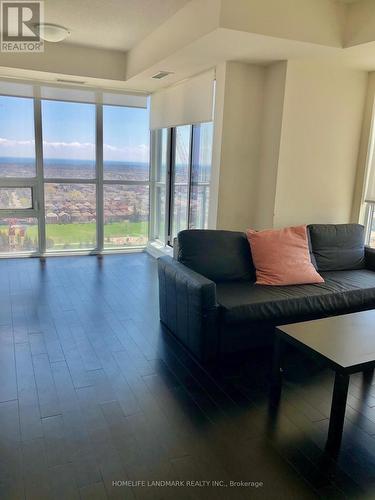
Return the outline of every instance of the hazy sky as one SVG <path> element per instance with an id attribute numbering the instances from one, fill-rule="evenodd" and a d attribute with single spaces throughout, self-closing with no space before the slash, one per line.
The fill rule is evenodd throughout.
<path id="1" fill-rule="evenodd" d="M 87 159 L 95 159 L 95 106 L 91 104 L 65 103 L 54 101 L 43 101 L 42 106 L 42 113 L 44 158 Z M 103 119 L 104 123 L 104 160 L 114 160 L 148 162 L 149 158 L 149 134 L 148 109 L 105 106 Z M 0 156 L 34 157 L 34 137 L 33 100 L 0 96 Z"/>

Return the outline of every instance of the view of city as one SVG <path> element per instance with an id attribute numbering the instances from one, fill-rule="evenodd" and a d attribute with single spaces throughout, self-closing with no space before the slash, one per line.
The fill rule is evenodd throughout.
<path id="1" fill-rule="evenodd" d="M 46 240 L 47 250 L 91 249 L 96 247 L 96 184 L 83 183 L 79 184 L 57 183 L 45 182 Z M 145 246 L 148 237 L 149 185 L 117 185 L 109 184 L 104 186 L 104 248 L 112 248 L 128 246 Z M 38 227 L 36 218 L 19 218 L 9 217 L 0 220 L 0 251 L 32 251 L 38 248 Z M 66 178 L 87 179 L 93 178 L 95 170 L 92 162 L 84 160 L 46 160 L 45 165 L 45 174 L 47 178 L 62 179 Z M 109 161 L 104 164 L 105 179 L 118 180 L 147 181 L 149 173 L 148 165 L 143 163 L 131 163 Z M 0 158 L 0 176 L 5 177 L 30 177 L 35 175 L 35 165 L 33 159 L 9 158 Z M 0 192 L 0 208 L 31 208 L 31 188 L 2 188 Z"/>
<path id="2" fill-rule="evenodd" d="M 94 104 L 42 100 L 43 164 L 43 180 L 44 198 L 39 201 L 43 204 L 45 220 L 38 220 L 38 198 L 35 181 L 36 173 L 33 100 L 0 96 L 0 179 L 17 179 L 15 185 L 3 182 L 0 186 L 0 252 L 39 251 L 39 225 L 44 222 L 46 251 L 91 250 L 97 248 L 97 225 L 102 223 L 97 210 L 95 111 Z M 99 198 L 103 200 L 103 249 L 142 247 L 147 244 L 149 233 L 150 191 L 149 180 L 149 143 L 148 110 L 144 108 L 133 108 L 118 106 L 103 106 L 103 190 Z M 175 153 L 171 179 L 167 180 L 167 130 L 160 131 L 163 138 L 161 142 L 163 161 L 160 167 L 156 167 L 157 177 L 154 187 L 155 212 L 153 219 L 153 237 L 164 239 L 166 224 L 170 223 L 172 238 L 183 228 L 207 228 L 212 145 L 212 123 L 175 127 Z M 166 200 L 167 182 L 171 182 L 171 215 L 167 214 Z"/>
<path id="3" fill-rule="evenodd" d="M 96 247 L 96 183 L 62 183 L 48 182 L 48 179 L 90 179 L 96 174 L 93 162 L 85 160 L 46 160 L 45 165 L 45 196 L 46 248 L 53 251 L 70 250 L 89 250 Z M 130 185 L 106 184 L 104 188 L 104 247 L 108 249 L 146 245 L 148 238 L 149 199 L 149 184 Z M 0 252 L 17 251 L 36 251 L 38 247 L 38 225 L 36 217 L 24 218 L 11 217 L 0 218 Z M 201 166 L 194 176 L 190 204 L 192 227 L 203 227 L 208 211 L 210 166 Z M 148 164 L 109 161 L 104 164 L 105 179 L 110 180 L 147 181 L 149 176 Z M 175 197 L 174 214 L 180 230 L 186 221 L 187 197 L 180 195 L 187 192 L 188 182 L 187 164 L 176 165 L 175 192 L 180 194 Z M 32 194 L 30 188 L 0 188 L 0 209 L 27 209 L 32 207 Z M 0 175 L 5 178 L 14 177 L 35 177 L 35 164 L 33 159 L 0 158 Z M 165 189 L 162 194 L 164 207 Z"/>

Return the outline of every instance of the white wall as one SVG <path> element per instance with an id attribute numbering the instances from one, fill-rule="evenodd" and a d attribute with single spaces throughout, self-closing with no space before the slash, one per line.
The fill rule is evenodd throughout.
<path id="1" fill-rule="evenodd" d="M 344 223 L 353 221 L 352 211 L 356 182 L 358 156 L 367 81 L 367 72 L 330 66 L 314 62 L 290 61 L 275 63 L 267 67 L 235 62 L 229 62 L 217 69 L 217 90 L 215 116 L 213 175 L 210 227 L 215 227 L 213 211 L 216 211 L 216 227 L 221 229 L 244 230 L 249 226 L 259 229 L 311 223 Z"/>
<path id="2" fill-rule="evenodd" d="M 355 182 L 357 161 L 366 88 L 367 76 L 365 72 L 305 62 L 289 61 L 288 63 L 276 193 L 274 223 L 274 227 L 306 223 L 343 223 L 350 222 Z"/>
<path id="3" fill-rule="evenodd" d="M 371 129 L 372 116 L 374 104 L 375 90 L 375 72 L 373 72 L 368 74 L 367 86 L 367 90 L 363 116 L 361 136 L 357 166 L 357 171 L 352 210 L 352 221 L 364 223 L 365 221 L 365 204 L 363 203 L 367 170 L 367 160 L 369 149 Z"/>
<path id="4" fill-rule="evenodd" d="M 272 228 L 274 215 L 277 180 L 283 116 L 287 63 L 284 61 L 266 67 L 265 74 L 263 114 L 261 124 L 261 142 L 259 164 L 259 172 L 257 186 L 255 214 L 254 217 L 254 228 L 259 229 Z"/>
<path id="5" fill-rule="evenodd" d="M 214 150 L 220 148 L 220 170 L 218 188 L 217 219 L 217 228 L 224 229 L 242 230 L 254 225 L 255 220 L 256 200 L 259 166 L 262 116 L 263 110 L 263 95 L 265 68 L 260 66 L 235 62 L 230 62 L 226 64 L 224 92 L 223 93 L 221 135 L 215 134 Z M 218 81 L 219 89 L 223 87 L 223 83 Z M 217 71 L 217 78 L 221 74 Z"/>
<path id="6" fill-rule="evenodd" d="M 217 228 L 217 220 L 219 196 L 220 170 L 221 162 L 221 152 L 224 112 L 224 104 L 226 75 L 227 63 L 224 62 L 216 66 L 215 74 L 216 74 L 215 94 L 214 105 L 214 128 L 213 133 L 212 156 L 211 178 L 210 187 L 210 198 L 208 216 L 208 228 L 213 229 Z"/>
<path id="7" fill-rule="evenodd" d="M 367 72 L 303 61 L 283 61 L 266 67 L 240 62 L 227 62 L 216 66 L 216 86 L 211 195 L 209 214 L 209 227 L 242 231 L 249 227 L 259 229 L 311 223 L 346 223 L 354 220 L 352 210 L 356 184 L 358 156 L 367 84 Z M 374 97 L 375 79 L 368 102 Z"/>

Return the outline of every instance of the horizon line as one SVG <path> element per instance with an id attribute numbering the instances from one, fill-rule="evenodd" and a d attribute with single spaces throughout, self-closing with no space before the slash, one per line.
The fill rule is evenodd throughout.
<path id="1" fill-rule="evenodd" d="M 88 159 L 75 159 L 54 157 L 52 158 L 43 158 L 43 161 L 49 161 L 54 160 L 68 162 L 85 162 L 96 163 L 95 159 L 92 160 Z M 107 160 L 103 159 L 104 163 L 108 162 L 117 163 L 131 163 L 144 164 L 146 165 L 150 163 L 149 161 L 147 162 L 135 160 Z M 30 157 L 26 156 L 22 157 L 16 156 L 1 156 L 0 154 L 0 159 L 25 160 L 30 160 L 36 162 L 36 157 Z"/>

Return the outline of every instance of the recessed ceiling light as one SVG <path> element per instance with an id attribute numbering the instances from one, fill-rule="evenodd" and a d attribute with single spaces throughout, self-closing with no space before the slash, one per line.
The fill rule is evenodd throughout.
<path id="1" fill-rule="evenodd" d="M 72 33 L 68 29 L 62 26 L 54 24 L 48 23 L 35 24 L 35 28 L 41 39 L 46 41 L 55 43 L 60 42 L 66 39 Z"/>

